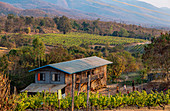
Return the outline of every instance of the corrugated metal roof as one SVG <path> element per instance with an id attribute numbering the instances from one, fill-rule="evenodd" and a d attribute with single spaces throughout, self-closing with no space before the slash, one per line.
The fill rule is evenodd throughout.
<path id="1" fill-rule="evenodd" d="M 51 92 L 58 92 L 56 91 L 63 88 L 67 85 L 65 84 L 39 84 L 33 83 L 31 84 L 21 91 L 22 92 L 26 91 L 31 92 L 36 92 L 49 91 L 49 88 Z"/>
<path id="2" fill-rule="evenodd" d="M 52 64 L 47 65 L 31 70 L 28 72 L 34 71 L 45 67 L 49 67 L 48 66 L 56 69 L 67 73 L 70 74 L 71 74 L 83 71 L 92 69 L 98 67 L 102 66 L 113 63 L 109 61 L 95 56 L 91 57 L 85 58 L 73 60 L 71 61 L 63 62 Z"/>

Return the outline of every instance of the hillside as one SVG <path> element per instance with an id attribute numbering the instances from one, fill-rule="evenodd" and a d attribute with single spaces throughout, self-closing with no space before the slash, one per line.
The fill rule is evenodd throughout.
<path id="1" fill-rule="evenodd" d="M 22 9 L 17 8 L 9 4 L 2 2 L 0 2 L 0 11 L 1 15 L 6 15 L 11 13 L 15 14 L 19 14 L 22 10 Z"/>
<path id="2" fill-rule="evenodd" d="M 17 8 L 9 4 L 2 2 L 0 2 L 0 15 L 6 15 L 10 14 L 19 15 L 28 16 L 32 16 L 36 17 L 49 15 L 51 15 L 41 10 L 37 9 L 25 9 Z"/>
<path id="3" fill-rule="evenodd" d="M 170 14 L 168 10 L 162 8 L 158 8 L 150 4 L 136 0 L 29 0 L 25 1 L 21 0 L 0 0 L 3 2 L 9 3 L 18 8 L 27 9 L 39 9 L 44 11 L 47 13 L 62 16 L 60 15 L 65 15 L 72 18 L 81 19 L 95 19 L 99 18 L 104 21 L 115 21 L 120 22 L 124 21 L 125 23 L 140 24 L 144 26 L 150 26 L 148 27 L 154 26 L 156 27 L 161 26 L 165 26 L 169 27 L 170 25 Z"/>
<path id="4" fill-rule="evenodd" d="M 155 24 L 163 24 L 166 22 L 170 23 L 170 21 L 168 20 L 170 16 L 170 13 L 166 12 L 166 13 L 161 9 L 153 6 L 153 5 L 135 0 L 49 0 L 43 0 L 45 1 L 56 4 L 60 6 L 67 7 L 67 8 L 80 10 L 86 12 L 95 13 L 104 17 L 110 18 L 110 19 L 118 21 L 122 20 L 128 23 L 133 21 L 133 23 L 139 23 L 148 24 L 146 23 Z M 59 1 L 61 2 L 58 2 Z M 64 4 L 66 5 L 63 5 Z M 77 5 L 78 4 L 80 5 Z M 153 23 L 154 22 L 156 23 Z"/>

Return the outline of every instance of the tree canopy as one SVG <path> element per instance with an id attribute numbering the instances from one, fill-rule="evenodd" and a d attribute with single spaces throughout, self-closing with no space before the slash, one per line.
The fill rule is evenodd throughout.
<path id="1" fill-rule="evenodd" d="M 157 71 L 162 71 L 160 72 L 164 73 L 168 74 L 169 73 L 170 65 L 170 34 L 166 33 L 167 34 L 160 34 L 162 35 L 158 38 L 154 38 L 151 43 L 146 46 L 145 46 L 144 50 L 145 48 L 145 53 L 144 53 L 142 58 L 143 58 L 144 63 L 149 67 L 147 68 Z"/>
<path id="2" fill-rule="evenodd" d="M 58 25 L 58 28 L 61 32 L 62 30 L 64 35 L 65 34 L 71 30 L 71 25 L 70 20 L 65 16 L 61 16 L 63 17 L 60 17 Z"/>

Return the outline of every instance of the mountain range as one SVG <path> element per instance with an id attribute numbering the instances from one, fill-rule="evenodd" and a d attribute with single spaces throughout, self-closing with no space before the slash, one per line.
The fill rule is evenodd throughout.
<path id="1" fill-rule="evenodd" d="M 138 24 L 160 26 L 165 26 L 170 27 L 170 9 L 168 8 L 159 8 L 147 3 L 136 0 L 0 0 L 0 15 L 6 15 L 10 13 L 13 13 L 18 15 L 31 16 L 53 16 L 57 15 L 60 16 L 65 15 L 71 18 L 78 19 L 95 19 L 100 18 L 100 20 L 105 21 L 112 21 L 130 23 L 134 24 Z"/>

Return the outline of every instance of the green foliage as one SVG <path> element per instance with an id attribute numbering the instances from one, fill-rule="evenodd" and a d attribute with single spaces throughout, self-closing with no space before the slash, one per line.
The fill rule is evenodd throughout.
<path id="1" fill-rule="evenodd" d="M 73 21 L 72 26 L 73 28 L 79 30 L 80 29 L 80 25 L 75 21 Z"/>
<path id="2" fill-rule="evenodd" d="M 82 33 L 70 33 L 66 34 L 44 34 L 40 36 L 38 35 L 25 35 L 26 38 L 36 39 L 34 38 L 39 37 L 39 39 L 41 39 L 44 43 L 48 45 L 52 45 L 61 44 L 65 46 L 80 46 L 82 44 L 99 45 L 106 45 L 104 44 L 109 43 L 111 45 L 123 45 L 133 43 L 137 43 L 146 42 L 146 40 L 138 39 L 129 38 L 121 37 L 105 36 L 101 36 L 92 34 Z"/>
<path id="3" fill-rule="evenodd" d="M 27 28 L 25 27 L 30 27 L 30 28 L 35 30 L 36 28 L 34 27 L 41 26 L 42 28 L 42 30 L 39 29 L 40 33 L 58 32 L 59 31 L 55 28 L 57 27 L 61 32 L 66 33 L 70 31 L 75 32 L 80 32 L 92 34 L 107 35 L 119 36 L 144 39 L 150 40 L 155 36 L 156 38 L 160 34 L 162 30 L 147 28 L 135 25 L 130 25 L 122 23 L 110 22 L 104 22 L 99 20 L 101 19 L 94 20 L 90 20 L 84 19 L 86 20 L 81 20 L 69 19 L 66 17 L 65 16 L 61 17 L 56 16 L 52 18 L 45 16 L 47 17 L 40 17 L 18 16 L 20 17 L 12 15 L 14 14 L 10 14 L 6 17 L 1 17 L 1 22 L 0 20 L 1 28 L 2 30 L 9 33 L 23 33 L 21 32 L 25 30 L 21 30 Z"/>
<path id="4" fill-rule="evenodd" d="M 26 27 L 28 28 L 25 28 L 25 32 L 28 34 L 32 33 L 31 32 L 31 28 L 30 27 Z"/>
<path id="5" fill-rule="evenodd" d="M 125 58 L 119 55 L 112 53 L 111 53 L 108 58 L 109 60 L 113 62 L 110 66 L 111 68 L 110 67 L 109 74 L 112 75 L 114 75 L 117 79 L 125 69 L 125 63 L 126 65 L 125 61 L 126 62 Z"/>
<path id="6" fill-rule="evenodd" d="M 145 52 L 142 57 L 143 59 L 143 61 L 148 68 L 148 69 L 152 69 L 161 71 L 163 73 L 167 73 L 167 76 L 169 72 L 170 62 L 170 34 L 166 33 L 167 34 L 163 34 L 158 38 L 154 38 L 151 43 L 151 44 L 146 45 L 144 49 L 145 51 Z M 168 80 L 168 76 L 167 77 Z"/>
<path id="7" fill-rule="evenodd" d="M 117 31 L 115 31 L 111 34 L 114 36 L 119 36 L 119 32 Z"/>
<path id="8" fill-rule="evenodd" d="M 16 16 L 14 14 L 8 14 L 7 19 L 12 19 Z"/>
<path id="9" fill-rule="evenodd" d="M 85 20 L 81 25 L 83 26 L 82 30 L 85 31 L 89 31 L 89 28 L 90 24 L 85 22 Z"/>
<path id="10" fill-rule="evenodd" d="M 57 16 L 53 18 L 53 19 L 56 24 L 56 26 L 59 22 L 59 17 Z"/>
<path id="11" fill-rule="evenodd" d="M 45 20 L 43 19 L 41 20 L 40 21 L 40 26 L 45 26 Z"/>
<path id="12" fill-rule="evenodd" d="M 150 107 L 154 107 L 160 105 L 164 107 L 166 105 L 170 104 L 170 90 L 167 90 L 166 94 L 162 93 L 164 92 L 157 93 L 159 92 L 152 92 L 149 94 L 146 93 L 146 91 L 139 92 L 137 91 L 131 93 L 127 95 L 125 94 L 121 94 L 121 92 L 118 94 L 109 96 L 101 95 L 98 93 L 92 94 L 94 93 L 90 93 L 90 97 L 89 100 L 92 106 L 96 109 L 104 110 L 105 109 L 111 109 L 126 106 L 131 106 L 146 107 L 146 106 Z M 44 108 L 48 109 L 49 108 L 52 106 L 56 109 L 58 109 L 59 108 L 58 103 L 58 98 L 57 93 L 51 94 L 48 92 L 43 92 L 42 94 L 38 93 L 35 95 L 29 95 L 27 98 L 27 93 L 22 93 L 17 96 L 15 100 L 15 102 L 17 105 L 16 110 L 23 110 L 31 108 L 31 109 L 36 110 Z M 85 93 L 80 93 L 78 97 L 77 92 L 75 92 L 75 96 L 74 105 L 75 109 L 84 109 L 86 108 L 87 94 Z M 69 96 L 66 97 L 60 100 L 60 110 L 67 110 L 71 108 L 71 102 L 72 98 Z"/>
<path id="13" fill-rule="evenodd" d="M 129 34 L 126 29 L 122 28 L 121 28 L 119 32 L 119 36 L 122 37 L 128 37 L 129 35 Z"/>
<path id="14" fill-rule="evenodd" d="M 38 61 L 37 65 L 38 63 L 40 68 L 40 65 L 41 67 L 40 60 L 42 60 L 44 59 L 45 51 L 45 46 L 43 42 L 38 38 L 37 38 L 35 39 L 34 39 L 32 44 L 33 44 L 34 49 L 32 50 L 34 50 L 34 54 L 35 60 L 39 60 Z"/>
<path id="15" fill-rule="evenodd" d="M 137 70 L 138 69 L 138 65 L 136 63 L 136 59 L 131 55 L 132 54 L 126 51 L 120 51 L 122 52 L 117 52 L 117 55 L 121 56 L 126 60 L 125 63 L 125 68 L 126 66 L 125 71 L 128 72 L 132 72 Z"/>
<path id="16" fill-rule="evenodd" d="M 64 35 L 65 34 L 71 30 L 71 24 L 69 20 L 66 16 L 61 16 L 63 17 L 60 17 L 58 25 L 58 28 L 61 32 L 62 30 Z"/>
<path id="17" fill-rule="evenodd" d="M 48 63 L 56 63 L 65 61 L 73 59 L 72 58 L 72 57 L 68 52 L 68 50 L 67 50 L 61 46 L 57 46 L 59 47 L 55 47 L 51 49 L 49 54 L 48 54 L 45 56 L 49 59 L 48 60 L 47 59 Z"/>
<path id="18" fill-rule="evenodd" d="M 129 46 L 125 47 L 124 49 L 132 53 L 139 53 L 143 54 L 144 52 L 144 47 L 145 45 L 140 44 L 142 45 Z"/>
<path id="19" fill-rule="evenodd" d="M 1 60 L 0 65 L 0 72 L 4 72 L 2 73 L 7 72 L 9 63 L 8 64 L 8 59 L 6 55 L 2 55 L 4 56 L 0 58 L 0 62 Z"/>
<path id="20" fill-rule="evenodd" d="M 28 25 L 34 23 L 34 19 L 35 18 L 26 16 L 25 19 L 25 24 Z"/>
<path id="21" fill-rule="evenodd" d="M 147 74 L 147 69 L 143 69 L 139 71 L 140 74 L 143 79 Z"/>

